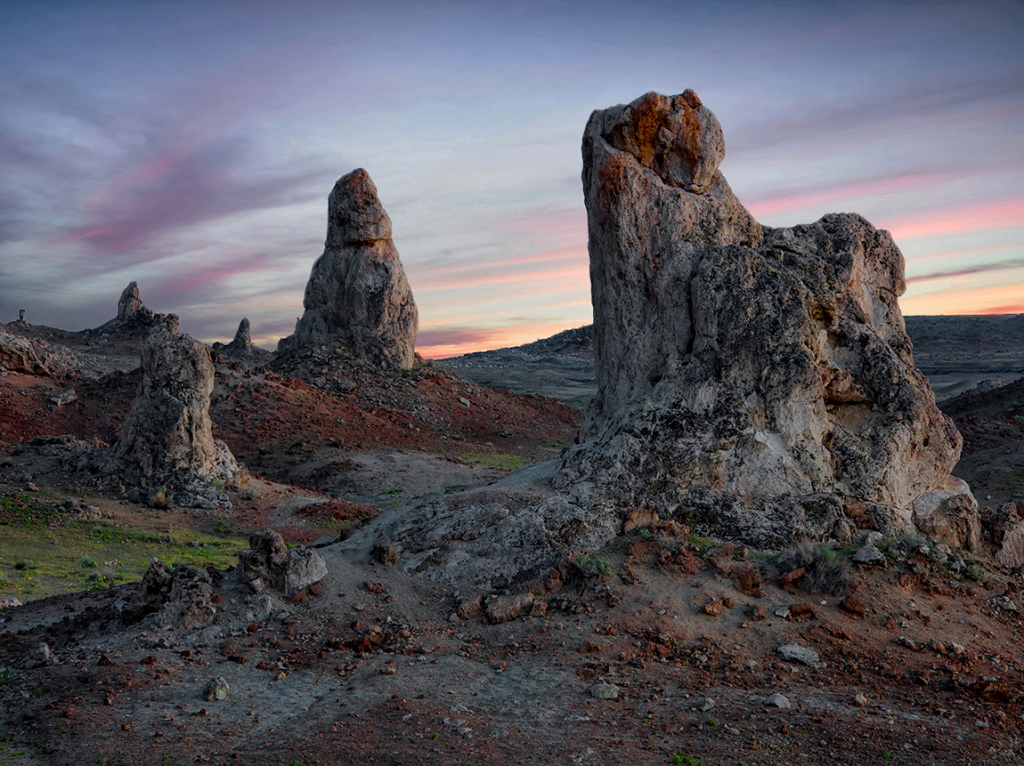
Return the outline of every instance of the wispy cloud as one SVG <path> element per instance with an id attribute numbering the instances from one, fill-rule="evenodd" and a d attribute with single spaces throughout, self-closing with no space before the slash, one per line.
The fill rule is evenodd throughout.
<path id="1" fill-rule="evenodd" d="M 880 228 L 885 228 L 898 240 L 920 238 L 1012 228 L 1024 227 L 1024 199 L 1013 199 L 979 205 L 930 211 L 922 214 L 882 220 L 878 222 Z"/>
<path id="2" fill-rule="evenodd" d="M 166 232 L 243 212 L 279 207 L 309 199 L 312 185 L 324 175 L 319 172 L 300 172 L 279 177 L 252 179 L 247 177 L 245 151 L 237 139 L 218 138 L 195 146 L 179 147 L 156 147 L 153 153 L 136 158 L 101 191 L 83 206 L 84 223 L 69 229 L 59 239 L 60 243 L 83 241 L 94 253 L 119 255 L 147 246 Z"/>
<path id="3" fill-rule="evenodd" d="M 1024 267 L 1024 258 L 989 263 L 975 264 L 961 268 L 910 277 L 906 279 L 907 284 L 959 277 L 988 272 L 1009 270 Z"/>

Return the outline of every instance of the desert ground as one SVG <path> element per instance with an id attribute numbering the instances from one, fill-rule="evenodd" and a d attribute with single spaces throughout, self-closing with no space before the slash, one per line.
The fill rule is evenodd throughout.
<path id="1" fill-rule="evenodd" d="M 554 457 L 573 440 L 594 373 L 586 332 L 571 331 L 534 344 L 386 373 L 357 359 L 334 360 L 331 376 L 318 375 L 321 359 L 283 371 L 270 364 L 219 360 L 211 410 L 215 433 L 248 468 L 243 478 L 224 488 L 231 506 L 164 509 L 73 468 L 68 450 L 115 441 L 139 382 L 139 336 L 69 332 L 12 321 L 6 331 L 49 344 L 55 369 L 0 375 L 0 597 L 22 602 L 0 612 L 0 764 L 624 764 L 1007 764 L 1020 762 L 1024 748 L 1024 685 L 1020 570 L 998 565 L 993 557 L 999 508 L 1024 502 L 1024 317 L 907 318 L 916 358 L 965 440 L 956 475 L 969 481 L 983 510 L 983 540 L 973 551 L 954 551 L 922 536 L 872 540 L 880 556 L 858 563 L 867 539 L 834 550 L 811 545 L 765 552 L 695 535 L 674 522 L 641 526 L 512 593 L 455 592 L 339 545 L 362 521 L 427 496 L 485 485 Z M 232 569 L 250 533 L 273 528 L 290 544 L 314 546 L 330 572 L 317 588 L 290 602 L 277 593 L 258 605 Z M 175 566 L 209 567 L 218 615 L 195 629 L 160 624 L 157 612 L 132 622 L 125 615 L 153 556 Z M 227 682 L 225 698 L 206 692 L 217 678 Z M 53 656 L 37 659 L 41 642 Z"/>

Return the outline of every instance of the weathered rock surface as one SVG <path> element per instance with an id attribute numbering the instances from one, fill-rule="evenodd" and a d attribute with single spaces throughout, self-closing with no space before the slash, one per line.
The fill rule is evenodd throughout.
<path id="1" fill-rule="evenodd" d="M 966 482 L 951 475 L 942 486 L 919 496 L 912 503 L 912 520 L 920 532 L 959 548 L 975 548 L 980 540 L 981 527 L 978 512 L 978 505 Z"/>
<path id="2" fill-rule="evenodd" d="M 939 412 L 925 377 L 916 369 L 896 298 L 905 290 L 902 256 L 889 235 L 855 215 L 828 215 L 813 224 L 777 230 L 759 226 L 736 199 L 717 168 L 719 143 L 701 137 L 715 128 L 692 93 L 670 98 L 649 94 L 631 104 L 593 113 L 584 136 L 584 191 L 588 212 L 598 393 L 585 415 L 580 444 L 564 459 L 563 484 L 592 483 L 598 491 L 745 542 L 765 546 L 781 545 L 797 536 L 849 538 L 855 526 L 846 510 L 848 502 L 871 504 L 876 526 L 891 531 L 911 527 L 912 505 L 922 495 L 942 488 L 959 455 L 961 440 L 952 423 Z M 693 146 L 711 146 L 707 158 L 693 159 Z M 696 132 L 687 141 L 678 139 L 679 123 Z"/>
<path id="3" fill-rule="evenodd" d="M 392 238 L 392 223 L 377 196 L 376 187 L 365 170 L 357 169 L 339 179 L 329 197 L 328 226 L 324 252 L 314 265 L 305 291 L 303 315 L 298 322 L 294 334 L 279 343 L 279 352 L 292 352 L 337 341 L 382 367 L 394 369 L 410 369 L 414 361 L 414 349 L 418 326 L 418 310 Z"/>
<path id="4" fill-rule="evenodd" d="M 143 375 L 138 392 L 113 451 L 114 464 L 121 477 L 133 485 L 150 488 L 160 486 L 186 495 L 194 485 L 214 479 L 228 481 L 238 473 L 238 466 L 228 447 L 213 437 L 209 409 L 214 383 L 214 369 L 208 348 L 177 329 L 177 316 L 172 314 L 154 326 L 143 345 L 140 356 Z"/>
<path id="5" fill-rule="evenodd" d="M 162 561 L 153 561 L 122 611 L 123 620 L 130 625 L 153 613 L 158 613 L 157 619 L 158 625 L 181 629 L 195 628 L 213 619 L 218 610 L 214 603 L 213 581 L 206 569 L 182 566 L 172 569 Z"/>
<path id="6" fill-rule="evenodd" d="M 0 327 L 0 370 L 38 375 L 57 375 L 63 373 L 78 363 L 76 355 L 68 348 L 40 339 L 32 339 L 11 333 Z"/>
<path id="7" fill-rule="evenodd" d="M 927 381 L 915 366 L 897 300 L 904 288 L 903 258 L 889 235 L 855 215 L 828 215 L 813 224 L 784 229 L 764 228 L 740 205 L 717 167 L 725 151 L 717 121 L 691 91 L 672 98 L 654 94 L 592 115 L 583 138 L 583 181 L 589 228 L 597 394 L 585 414 L 578 443 L 558 463 L 539 466 L 476 491 L 422 501 L 397 513 L 383 514 L 342 545 L 369 551 L 375 539 L 387 540 L 401 567 L 433 579 L 481 589 L 505 587 L 533 580 L 573 552 L 596 550 L 620 533 L 635 510 L 688 524 L 699 532 L 764 548 L 780 548 L 806 538 L 848 541 L 859 527 L 889 536 L 914 527 L 914 518 L 960 546 L 976 538 L 976 508 L 966 486 L 946 483 L 961 448 L 961 436 L 937 408 Z"/>
<path id="8" fill-rule="evenodd" d="M 286 598 L 295 599 L 306 594 L 328 575 L 325 559 L 315 550 L 303 547 L 288 549 L 282 537 L 276 532 L 270 530 L 252 534 L 249 539 L 250 549 L 239 552 L 238 572 L 241 578 L 256 594 L 269 587 L 279 590 Z"/>

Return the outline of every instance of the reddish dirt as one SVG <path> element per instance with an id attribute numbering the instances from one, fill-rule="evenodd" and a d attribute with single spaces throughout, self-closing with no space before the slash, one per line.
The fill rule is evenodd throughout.
<path id="1" fill-rule="evenodd" d="M 275 611 L 268 620 L 249 624 L 237 616 L 246 596 L 231 576 L 216 574 L 220 614 L 211 629 L 166 631 L 151 621 L 123 627 L 116 606 L 134 586 L 53 597 L 0 614 L 0 763 L 105 764 L 592 764 L 1007 764 L 1020 762 L 1024 751 L 1024 652 L 1022 614 L 1022 573 L 994 566 L 989 544 L 965 555 L 974 579 L 931 563 L 908 543 L 884 567 L 859 570 L 844 591 L 826 595 L 801 589 L 802 578 L 728 545 L 712 550 L 670 526 L 625 535 L 601 553 L 611 573 L 587 576 L 568 563 L 532 589 L 547 611 L 503 624 L 449 618 L 463 597 L 375 562 L 351 560 L 330 545 L 321 549 L 331 572 L 319 593 L 291 605 L 274 595 Z M 442 456 L 453 471 L 481 455 L 529 462 L 554 456 L 572 438 L 577 411 L 553 401 L 490 391 L 437 368 L 381 376 L 353 362 L 330 384 L 311 384 L 284 374 L 219 365 L 212 414 L 217 433 L 258 475 L 245 486 L 260 493 L 250 500 L 233 488 L 231 511 L 182 510 L 181 523 L 228 523 L 236 529 L 275 528 L 289 540 L 310 542 L 332 528 L 377 514 L 381 503 L 357 502 L 320 494 L 376 450 L 407 459 L 410 483 L 422 456 Z M 99 379 L 0 376 L 0 451 L 47 434 L 113 442 L 138 384 L 137 373 L 115 373 Z M 41 457 L 29 465 L 46 493 L 58 497 L 69 480 Z M 790 641 L 815 650 L 824 664 L 813 669 L 782 658 L 777 649 Z M 44 640 L 61 660 L 50 668 L 23 669 L 25 657 Z M 229 699 L 207 702 L 201 688 L 215 675 L 230 679 Z M 96 503 L 128 525 L 134 512 L 156 513 L 107 499 Z M 57 409 L 47 399 L 73 386 L 80 399 Z M 596 699 L 589 691 L 598 682 L 616 686 L 617 699 Z M 789 699 L 789 710 L 764 705 L 776 691 Z"/>

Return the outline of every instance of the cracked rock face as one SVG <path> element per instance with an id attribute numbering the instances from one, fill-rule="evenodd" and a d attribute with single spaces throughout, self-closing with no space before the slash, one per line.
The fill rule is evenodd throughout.
<path id="1" fill-rule="evenodd" d="M 690 91 L 674 98 L 647 94 L 631 104 L 593 113 L 585 132 L 583 180 L 589 227 L 597 396 L 586 412 L 579 445 L 564 458 L 562 484 L 589 483 L 599 491 L 757 545 L 777 544 L 798 531 L 813 537 L 847 537 L 857 525 L 894 530 L 911 527 L 914 502 L 928 493 L 941 491 L 960 454 L 961 436 L 936 407 L 926 379 L 915 366 L 897 299 L 905 288 L 902 256 L 889 234 L 856 215 L 831 214 L 812 224 L 777 230 L 760 226 L 735 198 L 717 167 L 725 151 L 717 121 Z"/>
<path id="2" fill-rule="evenodd" d="M 238 472 L 238 465 L 227 446 L 213 437 L 209 408 L 215 373 L 208 347 L 177 331 L 177 315 L 168 315 L 148 335 L 141 352 L 142 381 L 117 443 L 113 447 L 115 468 L 129 483 L 143 487 L 165 486 L 169 489 L 185 488 L 212 479 L 231 480 Z"/>
<path id="3" fill-rule="evenodd" d="M 365 170 L 359 168 L 339 179 L 329 197 L 328 228 L 324 253 L 314 264 L 304 297 L 304 313 L 297 323 L 295 333 L 280 344 L 279 351 L 297 351 L 339 340 L 357 354 L 384 368 L 410 370 L 414 361 L 414 349 L 418 326 L 418 310 L 392 238 L 392 223 L 378 198 L 376 187 Z"/>

